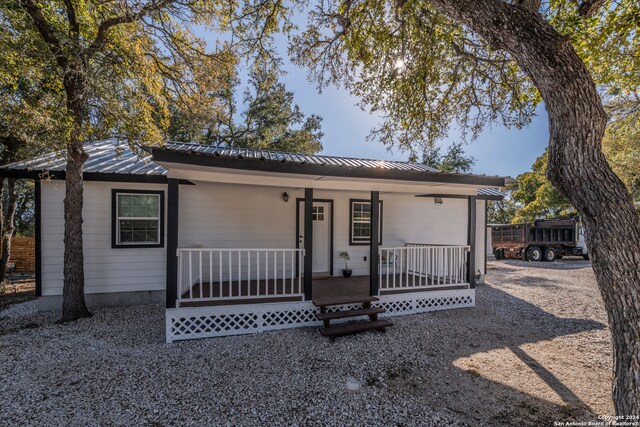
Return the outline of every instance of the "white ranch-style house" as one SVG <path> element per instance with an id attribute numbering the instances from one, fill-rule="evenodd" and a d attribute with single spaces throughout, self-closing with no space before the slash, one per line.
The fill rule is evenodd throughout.
<path id="1" fill-rule="evenodd" d="M 417 163 L 370 160 L 177 143 L 141 150 L 142 156 L 131 151 L 126 143 L 114 139 L 86 143 L 83 225 L 86 300 L 90 306 L 166 303 L 166 341 L 249 333 L 325 323 L 322 332 L 332 336 L 367 329 L 350 323 L 330 325 L 344 318 L 369 317 L 371 330 L 389 327 L 388 316 L 475 305 L 475 286 L 485 275 L 486 201 L 500 199 L 504 178 L 479 175 L 444 173 Z M 61 308 L 63 281 L 63 211 L 65 164 L 63 153 L 54 153 L 0 168 L 4 176 L 35 180 L 36 252 L 36 292 L 43 311 Z M 343 278 L 344 252 L 348 252 L 352 277 Z"/>

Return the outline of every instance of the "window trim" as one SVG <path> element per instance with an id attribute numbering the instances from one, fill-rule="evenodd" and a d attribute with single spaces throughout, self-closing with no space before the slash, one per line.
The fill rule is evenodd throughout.
<path id="1" fill-rule="evenodd" d="M 112 201 L 111 224 L 111 247 L 115 249 L 140 248 L 164 248 L 165 210 L 164 196 L 165 192 L 160 190 L 112 189 Z M 159 195 L 160 201 L 160 215 L 159 220 L 160 224 L 159 231 L 159 243 L 138 243 L 126 244 L 118 243 L 117 238 L 118 229 L 117 204 L 117 198 L 118 194 L 155 195 Z"/>
<path id="2" fill-rule="evenodd" d="M 353 207 L 354 203 L 371 203 L 371 199 L 349 199 L 349 246 L 371 246 L 370 238 L 368 241 L 353 241 Z M 383 202 L 381 199 L 379 202 L 379 229 L 378 244 L 381 245 L 382 243 L 383 219 Z"/>

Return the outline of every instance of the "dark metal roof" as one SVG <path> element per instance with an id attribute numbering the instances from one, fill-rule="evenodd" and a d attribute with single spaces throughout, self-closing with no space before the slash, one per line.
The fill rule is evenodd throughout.
<path id="1" fill-rule="evenodd" d="M 412 162 L 390 161 L 316 155 L 308 155 L 259 150 L 181 143 L 169 143 L 163 146 L 152 148 L 152 160 L 165 163 L 175 163 L 213 167 L 266 172 L 373 179 L 417 181 L 494 186 L 504 186 L 504 178 L 493 176 L 466 174 L 445 173 L 425 165 Z"/>
<path id="2" fill-rule="evenodd" d="M 318 155 L 310 155 L 238 148 L 171 142 L 159 147 L 147 147 L 139 152 L 133 151 L 127 142 L 113 138 L 100 141 L 86 143 L 84 147 L 88 157 L 84 166 L 85 178 L 107 180 L 154 180 L 158 182 L 166 182 L 167 170 L 155 161 L 201 164 L 218 167 L 296 173 L 318 174 L 385 179 L 402 179 L 500 186 L 504 184 L 503 178 L 480 175 L 444 173 L 426 165 L 410 162 L 376 160 Z M 54 178 L 63 178 L 66 165 L 66 153 L 62 150 L 0 167 L 0 174 L 22 178 L 38 178 L 44 172 Z"/>
<path id="3" fill-rule="evenodd" d="M 266 160 L 304 164 L 370 168 L 377 168 L 393 170 L 428 172 L 440 172 L 436 169 L 419 163 L 411 162 L 378 160 L 320 155 L 312 155 L 241 148 L 234 148 L 218 146 L 189 143 L 170 143 L 166 144 L 163 148 L 171 151 L 220 156 L 244 159 L 249 159 Z"/>
<path id="4" fill-rule="evenodd" d="M 130 175 L 166 175 L 166 169 L 151 160 L 151 155 L 145 152 L 141 155 L 136 154 L 130 147 L 128 143 L 114 139 L 109 139 L 100 141 L 84 143 L 84 148 L 88 158 L 84 166 L 85 173 L 121 174 Z M 64 172 L 66 168 L 66 153 L 62 151 L 50 153 L 27 160 L 14 163 L 0 167 L 0 170 L 7 170 L 33 172 Z"/>
<path id="5" fill-rule="evenodd" d="M 504 198 L 505 197 L 505 193 L 498 189 L 492 188 L 483 188 L 478 190 L 478 195 L 481 196 L 492 196 Z"/>

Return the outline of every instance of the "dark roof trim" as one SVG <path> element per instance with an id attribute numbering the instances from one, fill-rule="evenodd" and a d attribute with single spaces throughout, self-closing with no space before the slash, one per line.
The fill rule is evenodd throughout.
<path id="1" fill-rule="evenodd" d="M 166 148 L 152 148 L 152 161 L 174 163 L 243 170 L 267 172 L 359 178 L 449 183 L 495 186 L 504 186 L 504 178 L 472 175 L 463 175 L 434 172 L 399 170 L 364 168 L 289 162 L 283 161 L 225 156 L 174 151 Z"/>
<path id="2" fill-rule="evenodd" d="M 461 199 L 467 199 L 470 195 L 463 195 L 441 194 L 424 194 L 420 195 L 416 195 L 415 197 L 427 197 L 440 198 Z M 498 201 L 504 199 L 504 196 L 492 195 L 485 195 L 479 194 L 476 196 L 472 196 L 479 200 L 493 200 Z"/>
<path id="3" fill-rule="evenodd" d="M 113 182 L 148 183 L 161 184 L 167 184 L 168 180 L 166 175 L 150 175 L 132 174 L 110 173 L 84 172 L 83 177 L 84 181 Z M 9 169 L 0 171 L 0 175 L 6 178 L 29 179 L 44 180 L 49 179 L 64 180 L 66 177 L 66 171 L 49 171 Z M 191 181 L 185 180 L 180 180 L 180 184 L 187 185 L 194 185 Z"/>

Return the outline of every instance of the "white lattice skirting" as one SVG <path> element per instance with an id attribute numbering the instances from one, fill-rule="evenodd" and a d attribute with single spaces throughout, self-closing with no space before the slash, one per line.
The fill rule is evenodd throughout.
<path id="1" fill-rule="evenodd" d="M 254 304 L 166 309 L 166 342 L 181 340 L 244 334 L 308 326 L 316 326 L 322 324 L 313 316 L 319 311 L 310 301 L 297 302 Z M 383 316 L 395 316 L 420 313 L 438 310 L 471 307 L 475 306 L 475 289 L 431 291 L 380 296 L 380 301 L 373 306 L 383 306 L 387 311 Z M 349 308 L 343 305 L 342 309 Z"/>

